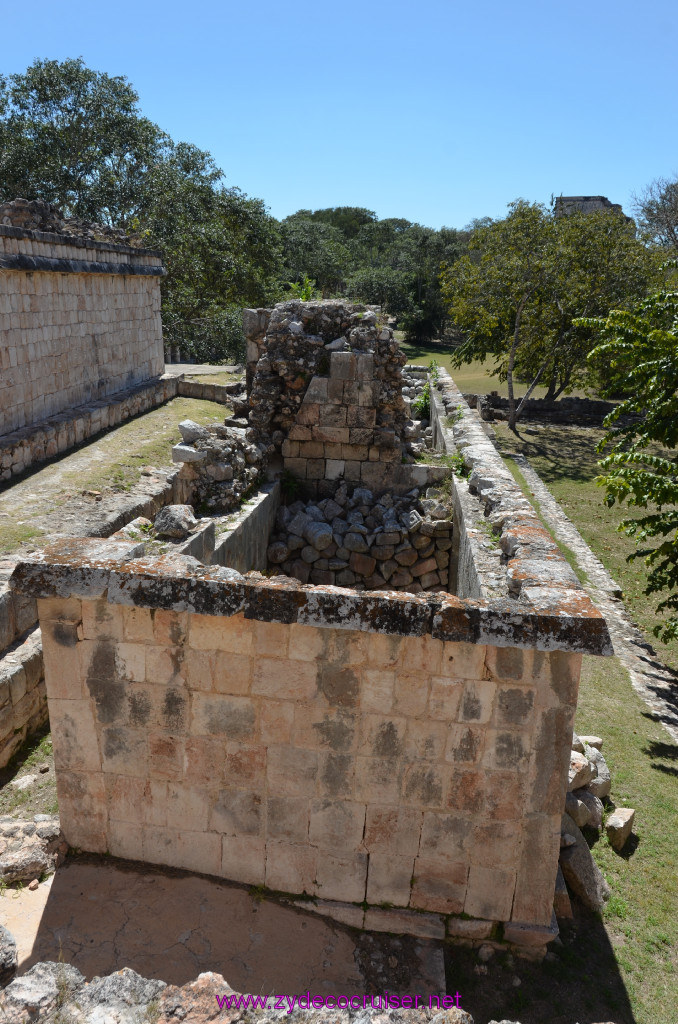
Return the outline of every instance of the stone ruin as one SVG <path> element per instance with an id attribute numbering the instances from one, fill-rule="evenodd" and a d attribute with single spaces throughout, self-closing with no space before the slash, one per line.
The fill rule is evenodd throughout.
<path id="1" fill-rule="evenodd" d="M 182 424 L 183 443 L 174 449 L 186 498 L 202 518 L 185 518 L 186 538 L 171 540 L 131 527 L 108 539 L 63 539 L 14 569 L 13 592 L 38 601 L 62 827 L 68 843 L 83 850 L 184 868 L 313 900 L 318 911 L 360 928 L 508 944 L 536 956 L 556 933 L 553 908 L 581 655 L 612 653 L 607 628 L 447 374 L 431 390 L 430 424 L 411 421 L 404 358 L 374 310 L 337 303 L 292 303 L 246 313 L 248 337 L 247 393 L 239 403 L 242 425 L 201 430 Z M 463 472 L 413 462 L 412 448 L 428 441 L 441 453 L 456 456 Z"/>

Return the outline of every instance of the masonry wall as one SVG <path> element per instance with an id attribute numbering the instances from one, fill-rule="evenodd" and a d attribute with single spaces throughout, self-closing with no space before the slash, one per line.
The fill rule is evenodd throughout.
<path id="1" fill-rule="evenodd" d="M 86 404 L 161 374 L 164 368 L 159 282 L 163 272 L 159 253 L 103 242 L 88 241 L 0 224 L 0 436 L 43 421 L 71 407 Z"/>
<path id="2" fill-rule="evenodd" d="M 371 907 L 363 918 L 368 928 L 384 913 L 379 904 L 433 914 L 430 933 L 471 934 L 469 922 L 454 917 L 465 913 L 476 920 L 474 936 L 489 935 L 496 921 L 547 929 L 550 925 L 568 761 L 581 655 L 564 651 L 537 651 L 348 629 L 109 604 L 105 596 L 97 600 L 55 597 L 38 600 L 62 829 L 73 847 L 199 871 L 253 885 Z M 409 931 L 393 910 L 390 930 Z"/>

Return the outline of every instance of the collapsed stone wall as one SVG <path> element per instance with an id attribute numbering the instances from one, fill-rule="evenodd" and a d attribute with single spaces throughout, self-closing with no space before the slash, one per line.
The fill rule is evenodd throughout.
<path id="1" fill-rule="evenodd" d="M 342 479 L 374 488 L 387 487 L 388 472 L 383 465 L 402 462 L 402 439 L 409 412 L 402 393 L 401 367 L 407 362 L 388 327 L 380 326 L 375 312 L 367 307 L 340 302 L 290 302 L 278 304 L 268 317 L 249 394 L 249 438 L 272 453 L 281 452 L 285 470 L 306 483 L 307 492 L 322 493 L 321 483 Z"/>
<path id="2" fill-rule="evenodd" d="M 43 421 L 71 407 L 89 403 L 163 373 L 164 366 L 159 284 L 163 271 L 160 253 L 104 240 L 94 232 L 76 236 L 67 232 L 80 226 L 55 221 L 50 213 L 49 230 L 16 225 L 36 222 L 23 208 L 8 212 L 13 203 L 0 208 L 0 328 L 4 340 L 0 353 L 0 436 Z"/>
<path id="3" fill-rule="evenodd" d="M 369 489 L 356 487 L 349 498 L 348 486 L 342 483 L 332 497 L 307 505 L 300 501 L 279 508 L 268 554 L 269 566 L 303 582 L 352 587 L 358 590 L 394 589 L 415 593 L 447 589 L 452 541 L 451 509 L 438 498 L 421 496 L 418 487 L 399 498 L 386 493 L 376 500 Z"/>

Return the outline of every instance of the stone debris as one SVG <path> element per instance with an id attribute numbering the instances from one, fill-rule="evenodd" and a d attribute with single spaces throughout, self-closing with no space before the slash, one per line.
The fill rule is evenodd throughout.
<path id="1" fill-rule="evenodd" d="M 123 230 L 94 222 L 90 222 L 74 217 L 65 217 L 57 207 L 43 200 L 29 200 L 18 198 L 12 201 L 0 204 L 0 224 L 28 230 L 34 230 L 94 241 L 105 241 L 134 246 L 141 246 L 141 241 L 134 236 L 127 235 Z"/>
<path id="2" fill-rule="evenodd" d="M 179 505 L 168 505 L 161 509 L 155 519 L 154 526 L 157 535 L 162 538 L 183 539 L 189 535 L 198 522 L 194 514 L 193 507 L 185 504 Z"/>
<path id="3" fill-rule="evenodd" d="M 628 808 L 616 808 L 614 812 L 609 816 L 606 822 L 606 832 L 609 842 L 615 850 L 621 851 L 630 835 L 632 831 L 635 818 L 635 810 Z"/>
<path id="4" fill-rule="evenodd" d="M 13 936 L 4 926 L 0 924 L 0 987 L 7 985 L 15 974 L 18 963 L 16 942 Z"/>
<path id="5" fill-rule="evenodd" d="M 452 530 L 451 510 L 436 497 L 421 498 L 419 490 L 415 488 L 402 497 L 395 497 L 387 493 L 376 500 L 369 488 L 353 487 L 350 498 L 348 485 L 341 483 L 332 496 L 315 503 L 305 504 L 299 501 L 279 509 L 267 552 L 269 567 L 304 583 L 344 586 L 357 590 L 394 589 L 414 593 L 447 591 Z"/>
<path id="6" fill-rule="evenodd" d="M 600 750 L 592 746 L 587 746 L 585 752 L 586 756 L 595 769 L 595 774 L 588 784 L 588 788 L 591 793 L 601 799 L 609 796 L 611 789 L 611 779 L 610 772 L 604 757 Z"/>
<path id="7" fill-rule="evenodd" d="M 264 464 L 263 447 L 247 441 L 245 429 L 217 423 L 202 427 L 190 421 L 184 421 L 179 425 L 183 441 L 172 448 L 173 461 L 183 464 L 179 475 L 183 483 L 189 487 L 195 506 L 200 506 L 210 513 L 224 513 L 239 507 L 246 493 L 251 490 L 260 479 Z"/>
<path id="8" fill-rule="evenodd" d="M 603 738 L 596 736 L 590 736 L 586 735 L 578 738 L 582 745 L 581 752 L 584 752 L 584 747 L 589 746 L 595 748 L 599 751 L 601 751 L 603 746 Z"/>
<path id="9" fill-rule="evenodd" d="M 582 799 L 581 794 L 586 790 L 580 790 L 576 792 L 567 792 L 566 799 L 565 810 L 580 828 L 586 826 L 589 822 L 591 818 L 591 811 L 584 800 Z"/>
<path id="10" fill-rule="evenodd" d="M 67 851 L 67 844 L 62 834 L 58 817 L 38 814 L 31 821 L 19 820 L 6 816 L 0 818 L 0 880 L 6 884 L 12 884 L 18 882 L 30 882 L 46 874 L 51 874 L 63 860 Z"/>
<path id="11" fill-rule="evenodd" d="M 561 848 L 560 865 L 566 884 L 588 909 L 600 912 L 611 894 L 611 890 L 594 861 L 588 845 L 580 830 L 567 813 L 564 813 L 562 823 L 562 833 L 573 837 L 575 842 L 565 848 Z"/>
<path id="12" fill-rule="evenodd" d="M 80 1024 L 140 1024 L 141 1020 L 164 1024 L 182 1021 L 198 1024 L 220 1021 L 272 1024 L 283 1019 L 291 1024 L 349 1024 L 352 1020 L 364 1024 L 388 1020 L 390 1024 L 418 1024 L 434 1020 L 440 1024 L 474 1024 L 471 1015 L 453 1005 L 450 1009 L 429 1008 L 384 1010 L 375 996 L 375 1008 L 338 1009 L 328 1007 L 312 1009 L 296 1006 L 290 1013 L 286 1004 L 283 1010 L 274 1008 L 275 996 L 266 1008 L 244 1006 L 220 1007 L 218 1000 L 238 996 L 221 975 L 209 972 L 180 987 L 169 985 L 162 981 L 145 979 L 128 967 L 105 977 L 95 977 L 89 983 L 75 967 L 60 963 L 44 962 L 36 964 L 26 973 L 10 982 L 0 995 L 0 1018 L 15 1021 L 27 1019 L 34 1021 L 76 1021 Z"/>
<path id="13" fill-rule="evenodd" d="M 572 751 L 570 761 L 568 791 L 572 792 L 574 790 L 587 785 L 594 776 L 594 769 L 586 756 L 575 751 Z"/>

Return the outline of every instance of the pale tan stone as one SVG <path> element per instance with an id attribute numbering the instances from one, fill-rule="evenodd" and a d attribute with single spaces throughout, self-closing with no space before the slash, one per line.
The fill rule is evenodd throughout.
<path id="1" fill-rule="evenodd" d="M 499 868 L 489 868 L 472 864 L 469 871 L 468 884 L 464 906 L 464 912 L 473 917 L 498 921 L 508 921 L 510 916 L 516 881 L 515 872 L 503 870 Z"/>
<path id="2" fill-rule="evenodd" d="M 374 904 L 390 903 L 395 906 L 406 907 L 410 900 L 410 896 L 414 864 L 414 856 L 402 857 L 383 848 L 370 852 L 366 896 L 367 903 Z"/>
<path id="3" fill-rule="evenodd" d="M 403 637 L 401 656 L 399 660 L 399 668 L 405 673 L 416 673 L 425 672 L 432 676 L 441 674 L 444 643 L 427 635 L 422 637 Z"/>
<path id="4" fill-rule="evenodd" d="M 251 743 L 227 742 L 223 766 L 223 777 L 224 785 L 229 787 L 251 789 L 255 788 L 263 790 L 265 784 L 267 761 L 267 748 L 262 745 Z"/>
<path id="5" fill-rule="evenodd" d="M 37 598 L 38 615 L 41 622 L 52 620 L 68 622 L 78 625 L 82 620 L 81 601 L 76 598 L 66 598 L 55 597 L 51 598 Z"/>
<path id="6" fill-rule="evenodd" d="M 169 828 L 182 829 L 199 833 L 207 832 L 207 824 L 210 811 L 210 799 L 208 794 L 204 789 L 176 782 L 169 782 L 167 788 L 167 824 Z"/>
<path id="7" fill-rule="evenodd" d="M 250 655 L 253 650 L 253 625 L 240 614 L 229 617 L 204 615 L 191 615 L 189 625 L 189 646 L 195 649 L 200 650 L 226 651 L 239 654 Z"/>
<path id="8" fill-rule="evenodd" d="M 64 647 L 56 643 L 49 628 L 50 624 L 46 623 L 42 631 L 42 640 L 44 671 L 45 680 L 50 700 L 55 699 L 77 700 L 86 696 L 87 692 L 83 691 L 80 658 L 80 645 L 68 647 Z M 54 623 L 57 627 L 60 623 Z"/>
<path id="9" fill-rule="evenodd" d="M 122 678 L 134 681 L 143 681 L 145 677 L 145 645 L 138 643 L 121 642 L 115 645 L 115 661 L 116 673 Z"/>
<path id="10" fill-rule="evenodd" d="M 269 840 L 266 844 L 265 886 L 270 889 L 289 893 L 300 894 L 304 891 L 312 895 L 316 889 L 315 881 L 318 856 L 315 849 L 305 844 L 294 844 L 281 840 Z"/>
<path id="11" fill-rule="evenodd" d="M 263 656 L 281 658 L 287 658 L 290 629 L 288 625 L 278 623 L 254 621 L 254 645 L 258 656 Z"/>
<path id="12" fill-rule="evenodd" d="M 365 638 L 368 662 L 376 668 L 381 670 L 389 668 L 394 668 L 399 665 L 404 642 L 406 638 L 381 634 L 371 634 Z"/>
<path id="13" fill-rule="evenodd" d="M 438 915 L 417 913 L 404 909 L 386 909 L 370 908 L 365 912 L 364 927 L 366 931 L 379 931 L 397 934 L 404 934 L 415 935 L 422 938 L 439 940 L 444 938 L 445 930 L 444 919 Z"/>
<path id="14" fill-rule="evenodd" d="M 272 795 L 300 797 L 311 797 L 315 795 L 315 787 L 318 770 L 318 756 L 316 751 L 286 746 L 272 746 L 268 748 L 267 769 L 267 778 L 268 792 Z"/>
<path id="15" fill-rule="evenodd" d="M 343 898 L 349 902 L 361 902 L 365 899 L 368 857 L 365 853 L 358 851 L 336 856 L 329 853 L 319 852 L 317 857 L 314 892 L 324 899 L 332 900 Z"/>
<path id="16" fill-rule="evenodd" d="M 295 711 L 295 705 L 288 701 L 276 701 L 268 699 L 261 702 L 260 711 L 260 721 L 261 741 L 265 744 L 286 744 L 291 742 L 292 731 Z"/>
<path id="17" fill-rule="evenodd" d="M 144 859 L 149 862 L 217 876 L 221 876 L 221 850 L 222 838 L 214 833 L 198 833 L 183 831 L 177 833 L 176 829 L 145 826 L 143 832 Z"/>
<path id="18" fill-rule="evenodd" d="M 57 772 L 57 794 L 61 827 L 65 837 L 70 846 L 90 852 L 105 852 L 107 848 L 106 832 L 107 820 L 103 774 L 89 771 L 85 773 L 62 770 Z"/>
<path id="19" fill-rule="evenodd" d="M 82 618 L 83 634 L 85 639 L 96 640 L 106 639 L 115 640 L 123 640 L 123 630 L 122 607 L 108 604 L 104 599 L 95 600 L 82 600 Z"/>
<path id="20" fill-rule="evenodd" d="M 314 748 L 329 748 L 338 752 L 350 752 L 356 749 L 358 741 L 358 717 L 347 709 L 329 707 L 315 702 L 311 704 L 294 704 L 294 724 L 292 738 L 294 746 Z"/>
<path id="21" fill-rule="evenodd" d="M 146 784 L 144 779 L 127 776 L 107 775 L 104 778 L 107 797 L 108 812 L 110 819 L 123 822 L 140 822 L 140 811 L 146 799 Z"/>
<path id="22" fill-rule="evenodd" d="M 111 820 L 108 825 L 107 832 L 108 852 L 113 856 L 133 860 L 142 860 L 144 855 L 143 846 L 143 828 L 141 824 L 128 821 Z"/>
<path id="23" fill-rule="evenodd" d="M 160 684 L 166 684 L 170 682 L 184 679 L 184 647 L 164 647 L 147 645 L 146 650 L 146 680 L 151 683 Z"/>
<path id="24" fill-rule="evenodd" d="M 401 793 L 401 784 L 404 771 L 403 765 L 398 760 L 390 758 L 362 757 L 358 756 L 355 763 L 355 793 L 358 800 L 373 802 L 379 801 L 385 804 L 395 804 L 399 802 Z"/>
<path id="25" fill-rule="evenodd" d="M 367 805 L 364 840 L 363 844 L 370 854 L 374 852 L 389 853 L 407 858 L 415 856 L 419 850 L 421 827 L 423 819 L 423 812 L 414 809 L 397 805 L 389 806 L 380 805 Z"/>
<path id="26" fill-rule="evenodd" d="M 443 646 L 442 674 L 454 679 L 475 679 L 479 680 L 485 678 L 485 664 L 487 648 L 485 646 L 459 642 L 445 642 Z"/>
<path id="27" fill-rule="evenodd" d="M 255 694 L 278 699 L 299 700 L 307 700 L 313 698 L 317 691 L 317 669 L 314 663 L 285 659 L 257 658 L 254 668 L 251 690 Z"/>
<path id="28" fill-rule="evenodd" d="M 150 609 L 133 606 L 135 607 L 123 607 L 122 611 L 123 621 L 123 638 L 127 641 L 138 643 L 152 643 L 154 638 L 152 615 Z"/>
<path id="29" fill-rule="evenodd" d="M 463 911 L 467 891 L 468 863 L 462 860 L 443 860 L 422 855 L 415 860 L 411 899 L 411 906 L 419 909 L 450 913 L 459 913 Z"/>
<path id="30" fill-rule="evenodd" d="M 396 714 L 403 715 L 407 717 L 415 717 L 423 715 L 426 709 L 429 695 L 429 677 L 423 674 L 404 674 L 397 670 L 395 682 L 395 695 L 394 710 Z"/>
<path id="31" fill-rule="evenodd" d="M 413 719 L 409 719 L 407 723 L 406 748 L 408 756 L 428 761 L 442 761 L 446 747 L 449 729 L 445 722 Z"/>
<path id="32" fill-rule="evenodd" d="M 462 682 L 445 677 L 434 677 L 430 680 L 430 691 L 428 701 L 428 715 L 436 721 L 457 722 L 464 687 Z"/>
<path id="33" fill-rule="evenodd" d="M 363 711 L 389 714 L 393 708 L 395 681 L 395 672 L 376 669 L 365 669 L 362 674 L 362 684 L 360 694 L 360 706 Z"/>
<path id="34" fill-rule="evenodd" d="M 98 737 L 90 702 L 86 700 L 70 700 L 50 699 L 49 705 L 55 764 L 58 776 L 60 770 L 72 770 L 101 772 L 101 757 Z"/>
<path id="35" fill-rule="evenodd" d="M 205 651 L 186 649 L 184 656 L 183 669 L 188 687 L 192 690 L 208 692 L 213 689 L 214 670 L 216 654 Z"/>
<path id="36" fill-rule="evenodd" d="M 212 656 L 213 668 L 213 688 L 215 692 L 236 695 L 249 693 L 252 675 L 253 660 L 250 656 L 231 653 L 217 652 Z M 195 654 L 200 652 L 190 652 Z"/>
<path id="37" fill-rule="evenodd" d="M 154 609 L 152 613 L 154 643 L 166 646 L 180 646 L 185 643 L 188 627 L 188 617 L 187 613 L 163 609 Z"/>
<path id="38" fill-rule="evenodd" d="M 329 852 L 334 851 L 343 855 L 351 852 L 361 845 L 364 831 L 365 819 L 365 805 L 361 803 L 324 799 L 312 801 L 310 806 L 309 837 L 311 844 Z"/>

